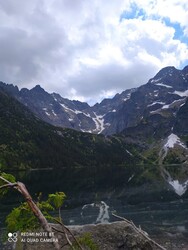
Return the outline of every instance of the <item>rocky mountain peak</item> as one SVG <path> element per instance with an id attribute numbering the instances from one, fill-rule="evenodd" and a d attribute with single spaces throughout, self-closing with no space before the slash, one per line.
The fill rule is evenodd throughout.
<path id="1" fill-rule="evenodd" d="M 179 70 L 172 66 L 170 66 L 162 69 L 151 79 L 150 79 L 148 83 L 151 84 L 161 86 L 165 86 L 168 88 L 174 88 L 174 89 L 179 91 L 183 91 L 188 87 L 188 83 L 187 74 L 188 68 L 185 67 L 183 70 Z"/>
<path id="2" fill-rule="evenodd" d="M 20 92 L 19 91 L 18 87 L 13 85 L 14 84 L 7 84 L 3 82 L 0 81 L 0 88 L 8 93 L 12 95 L 16 95 Z"/>
<path id="3" fill-rule="evenodd" d="M 9 92 L 30 109 L 39 117 L 45 121 L 57 126 L 71 128 L 79 131 L 98 134 L 101 133 L 107 135 L 118 133 L 129 127 L 137 126 L 142 121 L 149 117 L 151 122 L 157 122 L 156 119 L 152 119 L 152 117 L 163 118 L 167 117 L 174 118 L 179 109 L 185 102 L 188 95 L 188 66 L 181 70 L 176 69 L 175 67 L 170 66 L 162 69 L 151 79 L 146 84 L 134 89 L 129 89 L 117 94 L 112 99 L 105 99 L 100 103 L 90 106 L 86 103 L 67 99 L 56 93 L 50 94 L 43 89 L 39 84 L 30 90 L 24 88 L 20 91 L 13 86 L 0 83 L 0 85 L 9 90 Z"/>
<path id="4" fill-rule="evenodd" d="M 173 66 L 168 66 L 166 67 L 165 67 L 158 72 L 154 78 L 155 79 L 156 78 L 170 76 L 175 73 L 177 73 L 177 71 L 180 71 Z"/>
<path id="5" fill-rule="evenodd" d="M 46 92 L 38 83 L 35 87 L 30 90 L 30 91 L 34 92 L 38 92 L 43 93 L 41 92 Z"/>

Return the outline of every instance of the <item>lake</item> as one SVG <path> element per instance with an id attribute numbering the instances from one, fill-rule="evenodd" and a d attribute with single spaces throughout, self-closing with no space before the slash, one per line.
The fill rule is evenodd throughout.
<path id="1" fill-rule="evenodd" d="M 142 185 L 141 187 L 133 187 L 123 180 L 124 176 L 122 171 L 114 174 L 109 172 L 99 178 L 93 173 L 78 169 L 74 172 L 70 170 L 65 169 L 63 170 L 50 170 L 30 171 L 26 172 L 22 171 L 14 173 L 19 181 L 23 181 L 35 200 L 40 191 L 45 199 L 48 193 L 53 193 L 57 191 L 62 191 L 66 193 L 67 197 L 61 211 L 64 223 L 68 225 L 75 225 L 93 223 L 109 222 L 119 220 L 111 214 L 114 213 L 133 221 L 138 227 L 139 225 L 150 234 L 156 234 L 164 231 L 174 233 L 179 232 L 188 233 L 188 203 L 187 192 L 181 197 L 176 194 L 170 185 L 159 186 L 158 183 Z M 18 204 L 23 200 L 19 193 L 15 191 L 9 193 L 9 195 L 0 202 L 0 228 L 4 228 L 4 221 L 6 216 L 16 204 Z"/>

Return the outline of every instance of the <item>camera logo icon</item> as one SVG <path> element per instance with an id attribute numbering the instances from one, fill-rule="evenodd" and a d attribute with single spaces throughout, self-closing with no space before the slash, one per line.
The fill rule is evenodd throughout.
<path id="1" fill-rule="evenodd" d="M 9 232 L 8 235 L 8 241 L 11 242 L 17 242 L 18 239 L 17 238 L 18 234 L 15 232 L 13 233 Z"/>

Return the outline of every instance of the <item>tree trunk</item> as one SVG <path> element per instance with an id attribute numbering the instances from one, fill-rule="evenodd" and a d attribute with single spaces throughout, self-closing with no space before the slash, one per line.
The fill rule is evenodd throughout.
<path id="1" fill-rule="evenodd" d="M 27 189 L 23 183 L 19 182 L 17 182 L 17 185 L 15 187 L 24 197 L 26 200 L 31 210 L 36 217 L 39 221 L 43 229 L 47 232 L 48 232 L 48 236 L 49 238 L 53 238 L 54 237 L 50 236 L 54 234 L 50 234 L 53 232 L 51 227 L 48 223 L 46 219 L 36 204 L 33 200 Z M 54 241 L 55 242 L 52 242 L 55 248 L 55 249 L 59 250 L 60 248 L 60 246 L 58 242 Z"/>

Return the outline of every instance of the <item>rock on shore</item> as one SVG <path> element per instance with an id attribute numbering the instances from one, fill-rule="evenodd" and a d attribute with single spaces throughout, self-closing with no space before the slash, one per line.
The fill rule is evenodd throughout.
<path id="1" fill-rule="evenodd" d="M 73 233 L 76 238 L 82 237 L 89 233 L 93 245 L 95 245 L 95 250 L 155 250 L 159 248 L 152 244 L 152 242 L 147 239 L 144 235 L 140 233 L 133 227 L 128 223 L 124 221 L 119 222 L 115 222 L 107 224 L 98 224 L 94 225 L 94 224 L 89 225 L 77 226 L 69 226 L 69 230 Z M 54 249 L 52 243 L 44 242 L 43 237 L 38 237 L 39 240 L 36 241 L 36 235 L 34 237 L 30 235 L 26 236 L 20 235 L 19 234 L 17 244 L 12 249 L 17 250 L 50 250 Z M 55 238 L 57 239 L 61 246 L 65 244 L 65 239 L 64 235 L 55 232 Z M 71 248 L 67 244 L 63 249 L 67 250 Z M 10 246 L 10 245 L 2 249 L 5 250 L 11 249 Z M 55 225 L 58 230 L 62 230 L 60 226 Z M 71 242 L 73 240 L 70 235 Z M 90 249 L 85 247 L 82 249 Z M 25 242 L 22 240 L 25 239 Z M 38 231 L 42 232 L 41 230 Z"/>

